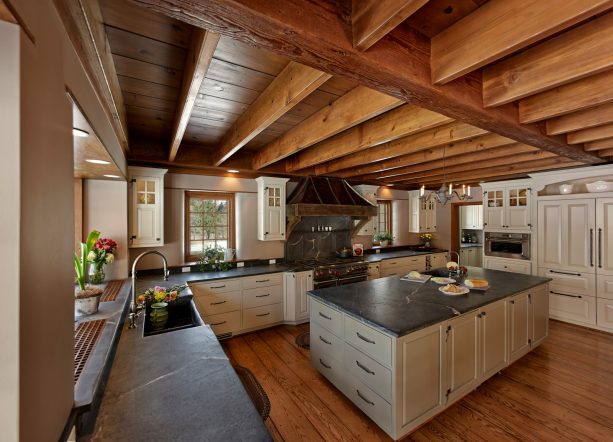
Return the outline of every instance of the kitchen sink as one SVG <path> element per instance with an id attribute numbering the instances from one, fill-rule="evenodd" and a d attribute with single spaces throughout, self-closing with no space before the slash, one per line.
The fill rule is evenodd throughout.
<path id="1" fill-rule="evenodd" d="M 423 272 L 424 274 L 431 275 L 437 277 L 449 277 L 449 271 L 447 268 L 443 267 L 444 268 L 439 268 L 433 269 L 429 271 Z M 454 274 L 450 277 L 456 278 L 458 276 Z"/>
<path id="2" fill-rule="evenodd" d="M 144 326 L 144 336 L 151 336 L 204 325 L 196 309 L 190 295 L 185 299 L 179 299 L 174 303 L 169 304 L 167 308 L 168 312 L 168 318 L 167 322 L 162 328 L 154 329 L 151 323 L 150 314 L 151 310 L 149 306 L 146 311 Z"/>

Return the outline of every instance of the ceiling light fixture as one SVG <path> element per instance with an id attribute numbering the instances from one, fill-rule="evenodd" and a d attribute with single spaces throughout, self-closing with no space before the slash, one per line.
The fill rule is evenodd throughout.
<path id="1" fill-rule="evenodd" d="M 83 137 L 81 138 L 87 137 L 89 136 L 89 132 L 86 131 L 81 129 L 75 128 L 73 128 L 72 131 L 73 136 L 78 137 Z"/>
<path id="2" fill-rule="evenodd" d="M 112 178 L 120 178 L 120 176 L 111 174 L 106 174 L 102 176 L 105 176 L 103 177 Z"/>
<path id="3" fill-rule="evenodd" d="M 239 173 L 239 170 L 233 169 L 228 169 L 227 172 L 230 173 Z"/>
<path id="4" fill-rule="evenodd" d="M 453 191 L 453 184 L 449 183 L 449 187 L 445 184 L 446 178 L 445 160 L 446 150 L 444 146 L 443 155 L 443 176 L 444 174 L 443 182 L 438 190 L 429 192 L 426 196 L 425 191 L 425 185 L 421 185 L 419 196 L 420 200 L 428 201 L 434 199 L 444 206 L 456 196 L 459 200 L 468 200 L 472 199 L 470 186 L 462 185 L 462 192 L 461 196 L 457 191 Z"/>
<path id="5" fill-rule="evenodd" d="M 110 164 L 110 162 L 105 160 L 93 159 L 86 159 L 85 161 L 89 163 L 96 164 L 106 165 Z"/>

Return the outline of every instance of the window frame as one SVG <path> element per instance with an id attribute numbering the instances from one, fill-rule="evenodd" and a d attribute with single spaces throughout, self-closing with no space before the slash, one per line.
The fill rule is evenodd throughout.
<path id="1" fill-rule="evenodd" d="M 190 254 L 190 232 L 190 198 L 210 199 L 213 200 L 226 199 L 228 202 L 228 248 L 235 248 L 235 217 L 234 213 L 235 205 L 235 193 L 203 191 L 185 191 L 184 200 L 184 259 L 186 263 L 191 262 L 197 262 L 200 257 L 197 255 Z"/>
<path id="2" fill-rule="evenodd" d="M 377 233 L 380 233 L 379 226 L 380 228 L 379 216 L 380 214 L 379 209 L 380 211 L 379 205 L 384 205 L 386 208 L 386 217 L 385 215 L 386 221 L 387 231 L 391 236 L 392 232 L 392 207 L 391 200 L 377 200 L 377 210 L 378 208 L 377 217 Z"/>

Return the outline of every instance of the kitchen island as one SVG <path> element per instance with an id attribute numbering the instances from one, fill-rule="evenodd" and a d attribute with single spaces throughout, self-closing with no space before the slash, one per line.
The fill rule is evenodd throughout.
<path id="1" fill-rule="evenodd" d="M 399 439 L 439 413 L 483 382 L 543 342 L 548 333 L 548 278 L 516 274 L 470 267 L 469 277 L 487 279 L 491 285 L 487 291 L 471 291 L 465 295 L 449 296 L 437 290 L 440 286 L 431 281 L 422 283 L 403 281 L 397 276 L 309 292 L 310 302 L 311 364 L 394 439 Z"/>

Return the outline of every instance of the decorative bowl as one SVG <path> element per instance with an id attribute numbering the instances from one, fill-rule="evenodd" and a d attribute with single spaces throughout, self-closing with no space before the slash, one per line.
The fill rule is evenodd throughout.
<path id="1" fill-rule="evenodd" d="M 591 193 L 600 192 L 606 192 L 613 191 L 613 182 L 599 180 L 591 183 L 587 183 L 586 186 L 587 190 Z"/>
<path id="2" fill-rule="evenodd" d="M 573 185 L 571 184 L 562 184 L 560 185 L 559 186 L 559 190 L 560 194 L 568 194 L 572 193 L 573 187 Z"/>

